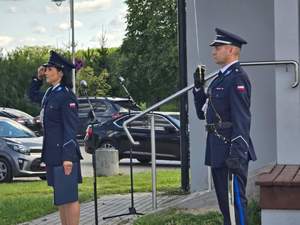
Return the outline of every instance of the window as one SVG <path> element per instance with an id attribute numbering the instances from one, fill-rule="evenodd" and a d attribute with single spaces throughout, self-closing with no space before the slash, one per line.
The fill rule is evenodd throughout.
<path id="1" fill-rule="evenodd" d="M 147 116 L 143 116 L 133 121 L 129 124 L 129 127 L 133 129 L 150 129 L 150 124 L 148 119 Z"/>
<path id="2" fill-rule="evenodd" d="M 95 110 L 95 112 L 103 112 L 107 111 L 107 107 L 108 108 L 106 104 L 105 103 L 101 101 L 102 102 L 98 102 L 92 103 L 92 104 Z"/>
<path id="3" fill-rule="evenodd" d="M 125 116 L 119 119 L 114 122 L 117 126 L 122 127 L 124 122 L 128 119 L 128 116 Z"/>
<path id="4" fill-rule="evenodd" d="M 150 122 L 149 124 L 148 120 L 146 116 L 142 116 L 144 117 L 141 117 L 133 121 L 129 124 L 128 123 L 128 128 L 135 129 L 150 129 Z M 119 126 L 120 127 L 122 127 L 124 122 L 129 118 L 128 115 L 127 115 L 116 121 L 115 120 L 115 124 Z M 133 116 L 132 114 L 131 118 Z"/>
<path id="5" fill-rule="evenodd" d="M 90 106 L 87 100 L 84 101 L 82 100 L 80 101 L 79 102 L 79 107 L 78 111 L 79 117 L 86 117 L 90 111 Z M 91 99 L 91 103 L 95 111 L 95 113 L 100 112 L 105 112 L 107 109 L 108 108 L 104 101 L 100 100 Z"/>
<path id="6" fill-rule="evenodd" d="M 35 136 L 33 132 L 28 129 L 20 124 L 6 121 L 0 121 L 0 137 L 20 138 L 23 137 L 33 137 Z"/>
<path id="7" fill-rule="evenodd" d="M 165 131 L 166 129 L 171 128 L 176 128 L 169 122 L 171 121 L 169 121 L 165 118 L 164 117 L 159 115 L 155 115 L 155 130 Z M 149 115 L 149 121 L 151 121 L 151 117 Z"/>

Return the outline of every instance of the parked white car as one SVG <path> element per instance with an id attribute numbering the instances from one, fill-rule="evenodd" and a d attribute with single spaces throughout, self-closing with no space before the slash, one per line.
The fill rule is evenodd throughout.
<path id="1" fill-rule="evenodd" d="M 39 176 L 41 179 L 45 179 L 45 167 L 43 163 L 41 165 L 41 157 L 43 137 L 37 137 L 34 132 L 29 129 L 21 124 L 15 121 L 5 117 L 0 117 L 0 182 L 11 182 L 14 177 Z"/>

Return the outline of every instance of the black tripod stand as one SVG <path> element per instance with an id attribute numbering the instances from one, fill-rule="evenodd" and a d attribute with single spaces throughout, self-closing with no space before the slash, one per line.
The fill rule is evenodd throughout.
<path id="1" fill-rule="evenodd" d="M 92 135 L 93 147 L 92 161 L 93 169 L 93 176 L 94 198 L 94 202 L 95 220 L 95 225 L 98 225 L 98 212 L 97 193 L 97 185 L 96 166 L 96 158 L 95 153 L 96 155 L 96 150 L 97 142 L 98 138 L 93 135 L 95 134 Z M 89 116 L 91 120 L 91 122 L 90 124 L 93 132 L 94 127 L 94 123 L 95 125 L 97 122 L 97 120 L 93 106 L 90 101 L 87 91 L 87 83 L 85 80 L 81 80 L 80 82 L 80 86 L 81 86 L 86 97 L 90 108 L 90 112 Z"/>
<path id="2" fill-rule="evenodd" d="M 143 213 L 138 213 L 135 208 L 134 205 L 134 197 L 133 170 L 132 153 L 132 149 L 133 145 L 131 143 L 130 148 L 130 184 L 131 200 L 131 204 L 129 208 L 129 211 L 130 212 L 126 213 L 115 215 L 104 217 L 103 216 L 103 220 L 112 218 L 130 215 L 143 215 Z M 135 102 L 124 84 L 124 80 L 125 81 L 123 77 L 119 77 L 119 81 L 121 85 L 126 93 L 130 104 L 128 107 L 128 114 L 130 119 L 131 112 L 131 108 L 138 109 L 140 109 L 139 108 Z"/>

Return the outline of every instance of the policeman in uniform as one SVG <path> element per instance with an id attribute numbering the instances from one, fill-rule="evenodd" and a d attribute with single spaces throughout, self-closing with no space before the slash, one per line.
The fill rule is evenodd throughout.
<path id="1" fill-rule="evenodd" d="M 38 69 L 38 75 L 32 79 L 29 91 L 29 97 L 33 102 L 40 103 L 42 108 L 41 113 L 41 118 L 44 130 L 43 148 L 42 155 L 42 161 L 45 162 L 47 170 L 47 180 L 49 186 L 54 186 L 54 177 L 53 168 L 56 166 L 63 166 L 65 175 L 70 175 L 72 170 L 78 170 L 78 183 L 82 183 L 82 178 L 80 168 L 80 160 L 82 158 L 76 136 L 79 123 L 78 112 L 78 104 L 75 94 L 71 91 L 72 85 L 71 72 L 74 65 L 66 60 L 60 55 L 54 51 L 51 51 L 49 61 Z M 79 224 L 79 205 L 78 200 L 74 202 L 68 202 L 63 205 L 59 205 L 59 208 L 62 224 Z M 44 75 L 46 77 L 46 81 L 51 85 L 44 94 L 40 89 L 43 84 Z"/>
<path id="2" fill-rule="evenodd" d="M 245 40 L 238 36 L 222 29 L 216 28 L 216 38 L 210 45 L 212 48 L 212 55 L 214 60 L 221 68 L 217 76 L 210 84 L 206 93 L 204 87 L 204 70 L 197 68 L 194 74 L 194 81 L 195 87 L 193 91 L 196 111 L 200 120 L 206 119 L 207 124 L 206 127 L 207 133 L 205 164 L 211 167 L 213 180 L 220 209 L 224 218 L 224 225 L 231 225 L 230 218 L 228 198 L 228 175 L 233 173 L 234 200 L 235 218 L 236 224 L 243 225 L 247 224 L 246 212 L 247 208 L 246 189 L 248 166 L 249 160 L 256 160 L 256 156 L 250 136 L 250 129 L 251 117 L 250 108 L 251 86 L 250 81 L 247 74 L 241 67 L 239 62 L 241 46 L 248 43 Z"/>

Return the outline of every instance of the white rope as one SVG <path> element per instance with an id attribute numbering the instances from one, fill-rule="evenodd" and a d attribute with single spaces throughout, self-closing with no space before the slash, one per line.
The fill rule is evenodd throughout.
<path id="1" fill-rule="evenodd" d="M 199 42 L 198 28 L 197 13 L 196 4 L 196 0 L 194 0 L 194 15 L 195 23 L 196 39 L 196 43 L 198 58 L 200 61 L 200 57 Z"/>

